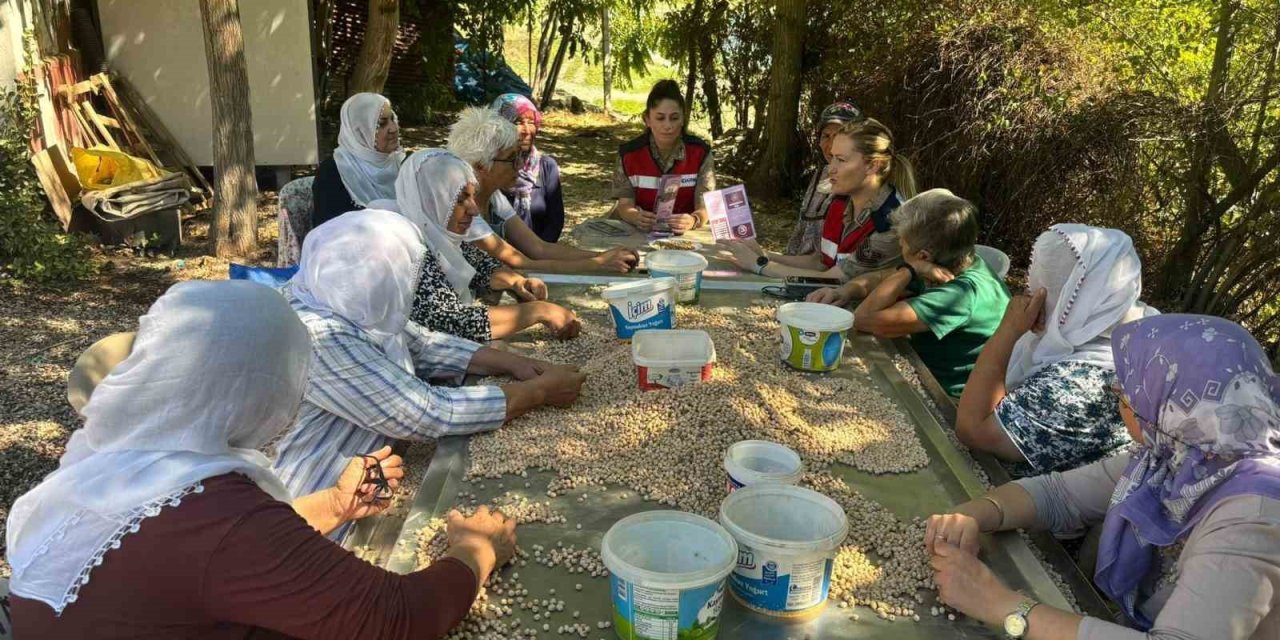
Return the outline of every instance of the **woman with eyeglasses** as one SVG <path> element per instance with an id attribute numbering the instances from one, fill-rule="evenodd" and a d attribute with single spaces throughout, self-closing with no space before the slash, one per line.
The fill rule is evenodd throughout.
<path id="1" fill-rule="evenodd" d="M 313 207 L 311 222 L 313 228 L 346 212 L 367 207 L 375 200 L 395 198 L 395 179 L 406 154 L 400 144 L 398 119 L 387 97 L 374 93 L 358 93 L 345 100 L 340 112 L 341 125 L 337 147 L 331 157 L 320 163 L 312 185 Z"/>
<path id="2" fill-rule="evenodd" d="M 261 450 L 290 429 L 308 386 L 312 347 L 307 328 L 278 291 L 243 281 L 191 281 L 172 286 L 142 317 L 130 351 L 92 388 L 82 411 L 86 424 L 72 435 L 57 470 L 14 503 L 7 520 L 7 557 L 13 569 L 8 600 L 15 638 L 94 638 L 239 639 L 251 637 L 441 639 L 466 616 L 486 577 L 511 559 L 515 550 L 515 522 L 483 508 L 467 519 L 455 511 L 447 517 L 448 551 L 424 570 L 400 576 L 371 565 L 323 536 L 344 523 L 379 513 L 390 505 L 387 494 L 403 477 L 402 461 L 386 447 L 372 455 L 334 461 L 342 471 L 335 482 L 314 493 L 292 495 Z"/>
<path id="3" fill-rule="evenodd" d="M 1039 236 L 1032 249 L 1028 276 L 1031 298 L 1010 304 L 1000 326 L 984 347 L 960 399 L 956 420 L 956 434 L 967 447 L 989 452 L 1010 463 L 1015 475 L 1030 475 L 1069 470 L 1100 459 L 1131 443 L 1106 386 L 1116 370 L 1109 339 L 1120 324 L 1158 313 L 1140 301 L 1142 263 L 1129 237 L 1121 231 L 1077 224 L 1057 224 Z M 1016 324 L 1021 317 L 1017 304 L 1029 305 L 1037 318 L 1030 330 Z"/>
<path id="4" fill-rule="evenodd" d="M 574 312 L 547 300 L 547 287 L 541 280 L 522 276 L 482 250 L 465 241 L 480 215 L 477 203 L 478 179 L 470 165 L 443 148 L 415 152 L 404 164 L 397 182 L 397 204 L 400 213 L 419 227 L 430 250 L 422 263 L 410 319 L 428 329 L 482 343 L 503 338 L 535 325 L 544 325 L 557 339 L 575 338 L 581 326 Z M 490 291 L 508 291 L 522 302 L 512 305 L 486 306 L 475 302 L 475 296 Z"/>
<path id="5" fill-rule="evenodd" d="M 1280 638 L 1280 383 L 1264 350 L 1243 327 L 1221 318 L 1192 315 L 1160 315 L 1121 325 L 1112 334 L 1119 413 L 1137 447 L 1129 452 L 1073 470 L 1015 481 L 928 521 L 924 543 L 930 552 L 941 599 L 949 606 L 988 624 L 1002 626 L 1011 637 L 1035 640 L 1106 640 L 1175 639 L 1258 640 Z M 1095 585 L 1120 609 L 1124 625 L 1060 610 L 1009 589 L 978 558 L 980 533 L 1028 528 L 1068 534 L 1101 524 L 1101 537 L 1093 573 Z M 1023 300 L 1014 313 L 1023 327 L 1032 327 L 1039 313 Z"/>

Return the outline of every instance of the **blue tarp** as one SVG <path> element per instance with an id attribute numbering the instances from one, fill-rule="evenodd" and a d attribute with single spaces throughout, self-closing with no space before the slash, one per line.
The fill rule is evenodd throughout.
<path id="1" fill-rule="evenodd" d="M 454 93 L 459 100 L 471 105 L 488 105 L 499 95 L 506 93 L 517 93 L 531 97 L 533 92 L 527 83 L 503 60 L 494 56 L 488 52 L 473 50 L 466 39 L 455 33 L 456 64 L 455 68 Z"/>
<path id="2" fill-rule="evenodd" d="M 228 279 L 237 280 L 247 280 L 275 288 L 282 286 L 299 270 L 297 266 L 279 268 L 250 266 L 231 263 L 229 267 Z"/>

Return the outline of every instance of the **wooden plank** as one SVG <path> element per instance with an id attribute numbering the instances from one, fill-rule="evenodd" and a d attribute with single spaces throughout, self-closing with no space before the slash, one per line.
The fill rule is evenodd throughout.
<path id="1" fill-rule="evenodd" d="M 122 150 L 99 115 L 93 107 L 91 102 L 87 100 L 79 103 L 80 108 L 85 114 L 87 118 L 97 129 L 102 140 L 111 148 L 118 151 Z"/>
<path id="2" fill-rule="evenodd" d="M 103 94 L 108 104 L 124 126 L 120 128 L 125 131 L 127 136 L 134 138 L 137 144 L 148 156 L 157 167 L 164 167 L 153 147 L 146 139 L 141 130 L 134 121 L 129 111 L 122 103 L 111 82 L 109 77 L 104 75 L 102 84 Z"/>
<path id="3" fill-rule="evenodd" d="M 74 207 L 74 198 L 78 198 L 80 189 L 78 181 L 71 172 L 59 148 L 55 146 L 34 154 L 31 159 L 40 182 L 53 207 L 55 213 L 65 230 L 69 228 Z"/>
<path id="4" fill-rule="evenodd" d="M 119 85 L 127 107 L 131 107 L 145 122 L 148 127 L 159 140 L 160 144 L 180 162 L 192 179 L 202 187 L 205 200 L 204 205 L 211 205 L 213 196 L 213 187 L 200 171 L 197 166 L 155 114 L 150 110 L 145 101 L 127 81 L 121 81 Z"/>

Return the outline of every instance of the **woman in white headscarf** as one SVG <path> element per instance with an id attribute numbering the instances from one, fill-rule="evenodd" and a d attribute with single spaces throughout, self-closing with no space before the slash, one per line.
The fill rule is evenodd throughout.
<path id="1" fill-rule="evenodd" d="M 492 552 L 500 563 L 511 557 L 514 524 L 487 514 L 477 519 L 451 518 L 451 542 L 466 539 L 471 546 L 455 544 L 449 558 L 411 576 L 392 575 L 353 556 L 320 535 L 347 521 L 378 513 L 390 503 L 380 493 L 394 487 L 403 475 L 400 458 L 386 449 L 350 460 L 335 486 L 294 500 L 260 451 L 292 424 L 307 384 L 311 349 L 307 330 L 277 291 L 250 282 L 185 282 L 174 286 L 142 317 L 130 354 L 96 385 L 83 409 L 86 425 L 72 436 L 57 470 L 14 504 L 7 523 L 8 558 L 13 568 L 10 595 L 15 635 L 28 638 L 249 637 L 259 627 L 298 637 L 440 637 L 466 614 L 476 591 L 493 567 Z"/>
<path id="2" fill-rule="evenodd" d="M 1158 313 L 1141 302 L 1141 262 L 1128 236 L 1121 231 L 1076 224 L 1058 224 L 1036 238 L 1028 274 L 1030 297 L 1014 298 L 1009 307 L 1029 307 L 1042 318 L 1034 331 L 1020 333 L 1009 323 L 1010 313 L 984 348 L 960 400 L 956 422 L 957 436 L 969 447 L 988 451 L 1011 463 L 1017 475 L 1072 469 L 1102 458 L 1131 442 L 1117 413 L 1115 396 L 1107 392 L 1115 367 L 1109 340 L 1115 326 Z"/>
<path id="3" fill-rule="evenodd" d="M 444 149 L 429 149 L 414 153 L 403 165 L 396 186 L 398 211 L 422 230 L 424 239 L 431 250 L 423 263 L 415 302 L 410 318 L 430 330 L 447 333 L 479 342 L 500 339 L 534 325 L 542 324 L 559 338 L 573 338 L 581 327 L 573 312 L 546 300 L 546 286 L 541 280 L 521 276 L 469 242 L 485 232 L 472 225 L 479 212 L 475 199 L 477 179 L 470 165 Z M 521 304 L 487 307 L 474 303 L 473 292 L 482 293 L 489 290 L 509 291 L 520 300 Z"/>
<path id="4" fill-rule="evenodd" d="M 341 121 L 337 147 L 331 157 L 320 164 L 312 186 L 313 201 L 312 228 L 351 210 L 369 207 L 373 200 L 395 198 L 395 180 L 406 153 L 400 146 L 398 121 L 388 98 L 374 93 L 357 93 L 344 102 L 340 114 Z"/>

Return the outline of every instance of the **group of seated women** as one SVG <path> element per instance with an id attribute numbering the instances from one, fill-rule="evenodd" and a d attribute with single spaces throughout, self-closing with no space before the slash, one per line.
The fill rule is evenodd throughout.
<path id="1" fill-rule="evenodd" d="M 520 271 L 621 272 L 636 266 L 637 253 L 624 248 L 595 253 L 563 245 L 564 207 L 558 164 L 535 146 L 542 115 L 524 96 L 502 95 L 491 108 L 464 109 L 443 148 L 403 154 L 394 110 L 382 96 L 360 93 L 344 103 L 339 147 L 315 178 L 315 226 L 304 239 L 297 274 L 278 291 L 241 281 L 175 284 L 141 319 L 131 349 L 92 390 L 58 469 L 14 504 L 7 523 L 16 637 L 442 637 L 464 617 L 483 582 L 515 554 L 515 522 L 496 512 L 450 513 L 446 557 L 423 570 L 402 577 L 374 567 L 337 546 L 355 520 L 382 512 L 405 472 L 393 443 L 488 431 L 541 406 L 575 403 L 585 378 L 579 371 L 483 345 L 537 324 L 564 340 L 581 328 L 573 312 L 549 301 L 546 284 Z M 812 293 L 811 302 L 854 307 L 855 328 L 885 338 L 906 337 L 943 388 L 958 399 L 956 434 L 968 447 L 989 451 L 1027 476 L 928 520 L 925 539 L 941 601 L 971 617 L 1032 639 L 1280 638 L 1280 381 L 1258 343 L 1240 325 L 1208 316 L 1160 315 L 1141 302 L 1141 262 L 1128 236 L 1116 230 L 1058 223 L 1039 236 L 1031 250 L 1027 295 L 1014 296 L 977 250 L 978 208 L 944 188 L 917 192 L 913 170 L 885 125 L 837 102 L 816 123 L 824 167 L 811 178 L 787 253 L 772 253 L 749 241 L 723 244 L 740 267 L 766 276 L 813 275 L 843 283 Z M 618 150 L 612 215 L 644 231 L 655 227 L 659 177 L 681 176 L 669 230 L 683 233 L 708 223 L 700 195 L 716 187 L 711 145 L 686 133 L 687 110 L 676 84 L 663 81 L 646 102 L 645 133 Z M 1010 589 L 978 558 L 980 533 L 1029 528 L 1100 541 L 1080 562 L 1119 610 L 1123 625 L 1054 608 Z M 508 384 L 458 386 L 466 374 L 510 376 Z M 491 292 L 508 292 L 514 304 L 484 304 Z"/>

